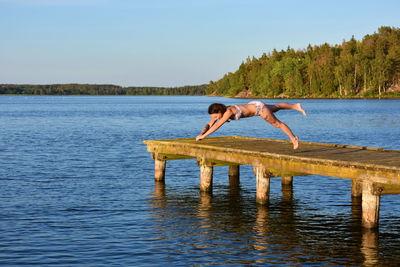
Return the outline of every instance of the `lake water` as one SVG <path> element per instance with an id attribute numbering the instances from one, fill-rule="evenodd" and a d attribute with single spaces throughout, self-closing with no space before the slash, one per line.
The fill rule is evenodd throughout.
<path id="1" fill-rule="evenodd" d="M 211 102 L 222 102 L 228 104 L 248 102 L 244 100 L 211 97 L 118 97 L 0 96 L 0 265 L 9 266 L 18 265 L 153 266 L 163 265 L 184 266 L 217 265 L 221 266 L 304 265 L 400 265 L 400 195 L 385 195 L 381 197 L 380 231 L 363 232 L 360 226 L 360 207 L 351 201 L 351 180 L 319 176 L 295 177 L 293 193 L 290 197 L 282 193 L 280 178 L 272 179 L 269 206 L 255 205 L 255 180 L 251 166 L 242 166 L 240 188 L 229 188 L 226 166 L 215 168 L 213 196 L 199 194 L 199 170 L 194 160 L 181 160 L 168 162 L 165 187 L 153 181 L 153 162 L 142 141 L 148 139 L 183 138 L 195 137 L 208 120 L 207 107 Z M 281 111 L 276 115 L 291 127 L 295 134 L 305 141 L 372 146 L 400 150 L 400 100 L 299 100 L 308 113 L 307 118 L 294 111 Z M 283 133 L 258 118 L 250 118 L 225 124 L 214 136 L 237 135 L 278 139 L 288 139 Z M 276 99 L 267 103 L 278 103 Z"/>

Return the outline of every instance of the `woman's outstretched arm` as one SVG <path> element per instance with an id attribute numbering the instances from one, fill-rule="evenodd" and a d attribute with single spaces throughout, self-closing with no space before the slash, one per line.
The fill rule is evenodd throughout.
<path id="1" fill-rule="evenodd" d="M 201 135 L 207 132 L 210 128 L 210 123 L 207 123 L 199 135 Z"/>
<path id="2" fill-rule="evenodd" d="M 202 140 L 202 139 L 211 134 L 221 127 L 225 122 L 229 120 L 229 119 L 233 113 L 229 110 L 227 110 L 222 117 L 218 122 L 214 121 L 213 122 L 209 128 L 203 133 L 203 132 L 207 127 L 207 126 L 203 129 L 202 133 L 196 137 L 196 141 Z M 210 124 L 209 122 L 208 127 Z"/>
<path id="3" fill-rule="evenodd" d="M 206 133 L 210 128 L 211 127 L 217 122 L 217 119 L 211 118 L 210 120 L 205 126 L 199 135 L 202 135 Z"/>

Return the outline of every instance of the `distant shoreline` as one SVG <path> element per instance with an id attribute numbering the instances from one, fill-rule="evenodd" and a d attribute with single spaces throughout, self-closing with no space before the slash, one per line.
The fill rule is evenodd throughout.
<path id="1" fill-rule="evenodd" d="M 125 87 L 109 84 L 80 84 L 73 83 L 69 84 L 43 84 L 39 85 L 27 84 L 0 84 L 0 95 L 19 96 L 19 95 L 26 96 L 196 96 L 219 97 L 238 99 L 277 99 L 281 100 L 290 99 L 374 99 L 400 99 L 400 86 L 396 87 L 389 91 L 382 92 L 380 96 L 375 94 L 367 94 L 364 92 L 347 96 L 334 94 L 331 96 L 320 96 L 316 95 L 302 96 L 292 96 L 282 93 L 275 96 L 256 96 L 249 90 L 243 90 L 234 95 L 213 93 L 208 92 L 209 85 L 205 84 L 176 87 L 134 87 L 136 86 Z"/>
<path id="2" fill-rule="evenodd" d="M 295 100 L 293 99 L 302 100 L 389 100 L 391 99 L 396 100 L 400 99 L 400 96 L 392 96 L 370 97 L 359 97 L 355 96 L 351 97 L 242 97 L 228 96 L 206 95 L 179 95 L 175 94 L 167 95 L 160 94 L 136 95 L 123 95 L 107 94 L 99 95 L 101 94 L 96 95 L 86 94 L 70 94 L 66 95 L 54 94 L 40 94 L 42 95 L 36 94 L 0 94 L 0 96 L 57 96 L 61 97 L 78 96 L 118 96 L 122 97 L 127 96 L 195 96 L 214 97 L 218 97 L 236 99 L 260 99 L 283 100 Z"/>
<path id="3" fill-rule="evenodd" d="M 205 95 L 208 87 L 206 84 L 200 85 L 191 85 L 176 87 L 133 87 L 135 86 L 126 87 L 110 84 L 83 84 L 71 83 L 69 84 L 42 84 L 38 85 L 34 84 L 0 84 L 0 95 Z"/>

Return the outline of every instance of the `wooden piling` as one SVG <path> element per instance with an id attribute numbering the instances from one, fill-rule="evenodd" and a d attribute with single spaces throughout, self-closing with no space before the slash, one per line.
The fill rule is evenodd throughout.
<path id="1" fill-rule="evenodd" d="M 208 165 L 201 164 L 200 167 L 200 191 L 207 192 L 211 192 L 212 190 L 213 171 L 213 167 Z"/>
<path id="2" fill-rule="evenodd" d="M 361 182 L 357 179 L 353 179 L 352 182 L 352 198 L 361 198 L 362 196 L 362 182 Z"/>
<path id="3" fill-rule="evenodd" d="M 281 181 L 282 185 L 292 185 L 293 183 L 293 176 L 285 176 L 280 178 L 283 180 Z"/>
<path id="4" fill-rule="evenodd" d="M 376 228 L 378 225 L 379 214 L 380 202 L 380 195 L 375 193 L 373 182 L 365 180 L 362 183 L 362 226 L 366 228 Z"/>
<path id="5" fill-rule="evenodd" d="M 271 175 L 269 171 L 263 167 L 254 167 L 254 171 L 256 175 L 256 202 L 259 204 L 264 204 L 268 203 L 269 200 L 270 182 Z"/>
<path id="6" fill-rule="evenodd" d="M 240 182 L 240 165 L 231 165 L 230 164 L 228 173 L 229 179 L 229 185 L 234 188 L 239 186 Z"/>
<path id="7" fill-rule="evenodd" d="M 293 176 L 285 176 L 281 177 L 281 182 L 282 200 L 285 201 L 291 201 L 293 197 Z"/>
<path id="8" fill-rule="evenodd" d="M 165 178 L 166 160 L 161 160 L 156 158 L 155 161 L 155 170 L 154 177 L 156 181 L 164 181 L 165 179 Z"/>

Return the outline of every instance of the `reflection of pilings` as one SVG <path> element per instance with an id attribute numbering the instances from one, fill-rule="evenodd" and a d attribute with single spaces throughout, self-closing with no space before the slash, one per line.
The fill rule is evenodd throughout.
<path id="1" fill-rule="evenodd" d="M 153 194 L 154 197 L 152 201 L 153 207 L 158 208 L 164 208 L 167 206 L 167 202 L 165 196 L 166 194 L 165 189 L 165 185 L 164 181 L 155 181 L 154 193 Z"/>
<path id="2" fill-rule="evenodd" d="M 163 181 L 155 181 L 155 185 L 154 196 L 160 198 L 165 197 L 165 182 Z"/>
<path id="3" fill-rule="evenodd" d="M 361 247 L 361 251 L 364 256 L 364 266 L 376 266 L 379 260 L 378 245 L 378 233 L 376 229 L 363 229 L 362 236 Z"/>
<path id="4" fill-rule="evenodd" d="M 200 191 L 199 196 L 199 209 L 204 210 L 202 209 L 207 209 L 211 208 L 212 202 L 212 193 L 206 192 L 204 192 Z"/>
<path id="5" fill-rule="evenodd" d="M 268 234 L 270 229 L 269 220 L 269 210 L 268 206 L 264 205 L 257 205 L 257 211 L 255 223 L 255 233 L 256 231 L 257 235 L 255 238 L 255 242 L 254 247 L 256 250 L 260 250 L 262 251 L 267 249 L 268 247 L 268 240 L 269 236 Z"/>
<path id="6" fill-rule="evenodd" d="M 211 218 L 212 198 L 212 194 L 209 192 L 200 191 L 199 199 L 198 212 L 198 216 L 201 220 L 200 222 L 200 226 L 201 228 L 208 229 L 212 227 Z"/>
<path id="7" fill-rule="evenodd" d="M 256 229 L 258 234 L 263 235 L 264 235 L 269 232 L 269 210 L 268 206 L 264 205 L 257 205 L 256 224 Z"/>

